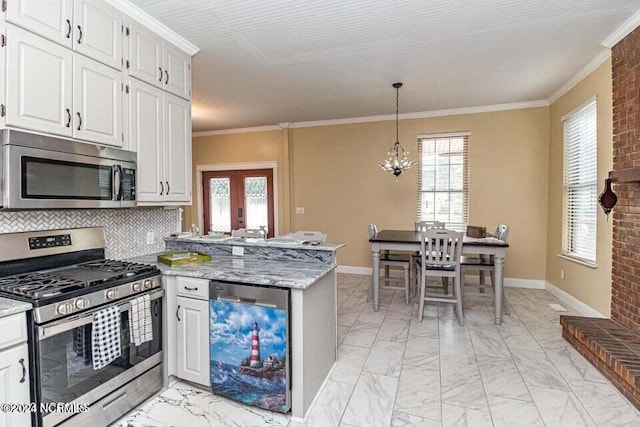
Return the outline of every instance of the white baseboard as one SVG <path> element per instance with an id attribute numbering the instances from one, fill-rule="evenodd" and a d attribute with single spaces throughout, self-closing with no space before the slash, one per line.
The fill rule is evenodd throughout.
<path id="1" fill-rule="evenodd" d="M 343 265 L 339 265 L 337 268 L 337 273 L 351 274 L 360 275 L 371 275 L 372 273 L 372 268 L 368 267 L 349 266 Z"/>
<path id="2" fill-rule="evenodd" d="M 545 289 L 545 281 L 543 280 L 522 279 L 516 278 L 507 278 L 504 279 L 504 286 L 508 287 L 534 289 Z M 340 265 L 336 268 L 338 273 L 361 275 L 372 275 L 372 268 L 368 267 L 364 267 Z M 390 269 L 390 277 L 403 278 L 403 271 L 397 269 Z M 478 276 L 468 275 L 465 283 L 478 283 Z"/>
<path id="3" fill-rule="evenodd" d="M 545 282 L 545 286 L 546 290 L 571 307 L 583 315 L 589 317 L 603 318 L 607 318 L 607 317 L 587 304 L 578 299 L 577 298 L 549 282 Z"/>

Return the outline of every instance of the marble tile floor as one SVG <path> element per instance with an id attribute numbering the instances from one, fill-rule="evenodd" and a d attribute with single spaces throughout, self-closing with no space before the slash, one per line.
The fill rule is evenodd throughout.
<path id="1" fill-rule="evenodd" d="M 184 383 L 178 383 L 114 425 L 119 427 L 168 426 L 285 426 L 289 427 L 410 426 L 544 426 L 551 427 L 582 426 L 640 426 L 640 413 L 590 364 L 562 338 L 558 320 L 560 314 L 578 314 L 570 310 L 565 313 L 555 312 L 548 304 L 561 302 L 544 290 L 508 288 L 507 293 L 512 309 L 500 327 L 493 323 L 492 298 L 469 296 L 465 299 L 466 325 L 458 326 L 452 305 L 426 305 L 424 322 L 417 322 L 417 304 L 405 305 L 403 291 L 381 290 L 381 310 L 375 313 L 365 301 L 370 277 L 340 274 L 338 294 L 338 361 L 304 424 L 291 421 L 288 416 L 252 408 L 230 401 Z"/>

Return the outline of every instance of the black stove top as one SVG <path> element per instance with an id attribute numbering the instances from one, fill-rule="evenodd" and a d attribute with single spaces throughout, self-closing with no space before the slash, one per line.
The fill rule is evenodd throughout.
<path id="1" fill-rule="evenodd" d="M 40 302 L 53 298 L 57 299 L 61 296 L 69 294 L 77 295 L 92 292 L 110 285 L 118 283 L 125 279 L 133 280 L 157 273 L 157 266 L 114 260 L 102 259 L 87 262 L 63 268 L 44 271 L 39 271 L 0 278 L 0 295 L 16 296 L 22 299 Z"/>

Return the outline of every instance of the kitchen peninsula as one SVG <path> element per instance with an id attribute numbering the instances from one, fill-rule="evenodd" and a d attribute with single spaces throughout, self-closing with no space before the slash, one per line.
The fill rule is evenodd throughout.
<path id="1" fill-rule="evenodd" d="M 211 261 L 180 266 L 168 266 L 157 262 L 156 254 L 135 258 L 137 262 L 157 264 L 163 275 L 163 285 L 166 291 L 167 347 L 165 374 L 210 387 L 212 375 L 210 361 L 210 326 L 214 321 L 214 309 L 209 307 L 212 301 L 222 300 L 218 285 L 244 285 L 284 289 L 289 293 L 288 357 L 290 365 L 291 416 L 296 419 L 302 420 L 336 361 L 337 347 L 337 303 L 336 251 L 345 245 L 340 243 L 322 243 L 315 245 L 288 242 L 238 238 L 214 239 L 199 237 L 165 238 L 166 250 L 188 250 L 211 254 Z"/>

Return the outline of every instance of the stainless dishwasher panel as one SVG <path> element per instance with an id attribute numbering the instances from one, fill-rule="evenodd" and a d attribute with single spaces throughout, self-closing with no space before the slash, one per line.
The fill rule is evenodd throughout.
<path id="1" fill-rule="evenodd" d="M 211 386 L 214 393 L 251 405 L 279 412 L 288 412 L 291 406 L 290 349 L 290 317 L 289 312 L 290 290 L 224 282 L 212 281 L 209 288 L 210 304 L 210 340 Z M 215 331 L 226 331 L 224 345 L 216 336 Z M 283 385 L 281 381 L 282 369 L 284 369 L 284 402 L 281 394 Z M 228 331 L 234 334 L 234 341 L 229 343 Z M 236 346 L 236 351 L 230 354 L 229 346 Z M 239 319 L 246 319 L 242 326 L 238 325 Z M 278 349 L 272 352 L 268 350 Z"/>

